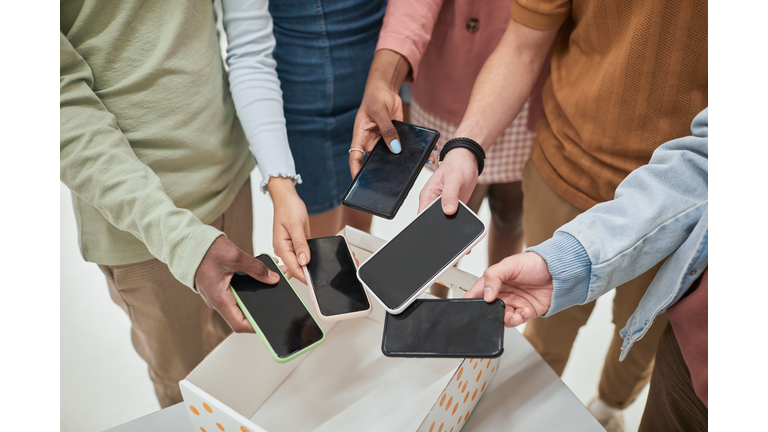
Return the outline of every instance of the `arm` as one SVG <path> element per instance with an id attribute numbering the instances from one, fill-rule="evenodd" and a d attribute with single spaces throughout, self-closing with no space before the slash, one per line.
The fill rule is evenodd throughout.
<path id="1" fill-rule="evenodd" d="M 199 268 L 220 268 L 231 263 L 234 272 L 238 267 L 261 280 L 268 280 L 266 267 L 244 260 L 236 251 L 242 252 L 227 240 L 220 231 L 202 223 L 188 210 L 177 208 L 165 192 L 157 175 L 137 158 L 126 138 L 119 130 L 115 116 L 110 113 L 93 91 L 93 74 L 85 61 L 75 50 L 64 35 L 60 33 L 60 170 L 61 180 L 75 193 L 97 209 L 117 228 L 130 232 L 143 242 L 154 256 L 168 265 L 172 275 L 191 288 L 197 287 L 204 299 L 217 309 L 235 329 L 248 329 L 237 325 L 246 319 L 231 310 L 231 306 L 237 307 L 233 297 L 230 304 L 221 298 L 219 291 L 226 290 L 199 281 L 208 275 Z M 221 251 L 231 254 L 229 260 L 221 258 Z M 211 246 L 216 242 L 223 247 L 215 249 Z"/>
<path id="2" fill-rule="evenodd" d="M 551 47 L 559 26 L 544 31 L 526 27 L 512 18 L 499 44 L 483 66 L 474 85 L 466 112 L 454 136 L 471 138 L 477 142 L 487 151 L 503 131 L 516 118 L 529 96 Z M 449 152 L 438 169 L 423 188 L 419 200 L 419 213 L 441 194 L 443 210 L 447 214 L 454 214 L 458 206 L 458 199 L 466 202 L 474 189 L 478 175 L 477 160 L 469 150 L 459 148 Z"/>
<path id="3" fill-rule="evenodd" d="M 391 151 L 398 154 L 401 150 L 399 138 L 391 120 L 403 120 L 402 102 L 398 94 L 401 85 L 409 76 L 411 80 L 416 77 L 419 63 L 429 43 L 436 20 L 442 5 L 442 0 L 427 0 L 419 2 L 408 0 L 393 0 L 388 3 L 374 58 L 369 72 L 363 99 L 355 120 L 351 148 L 358 148 L 370 153 L 381 135 Z M 353 179 L 362 166 L 363 153 L 351 151 L 349 161 L 351 172 Z"/>
<path id="4" fill-rule="evenodd" d="M 291 275 L 306 283 L 300 266 L 306 264 L 311 258 L 306 238 L 310 236 L 308 215 L 305 207 L 295 190 L 295 184 L 300 182 L 288 142 L 281 89 L 272 53 L 276 43 L 273 33 L 273 22 L 268 10 L 268 2 L 264 0 L 233 1 L 224 0 L 222 4 L 223 10 L 223 23 L 228 39 L 227 58 L 230 87 L 238 116 L 241 122 L 263 178 L 261 188 L 263 192 L 269 191 L 274 203 L 273 246 L 277 255 L 285 262 Z"/>
<path id="5" fill-rule="evenodd" d="M 537 316 L 548 316 L 574 305 L 590 302 L 610 290 L 640 275 L 671 254 L 686 240 L 708 208 L 708 113 L 706 108 L 694 119 L 691 136 L 671 141 L 657 148 L 648 164 L 632 172 L 619 186 L 614 200 L 599 204 L 560 228 L 551 239 L 529 249 L 523 254 L 510 257 L 488 269 L 468 293 L 468 297 L 484 297 L 488 302 L 500 296 L 507 304 L 507 325 L 518 325 Z"/>

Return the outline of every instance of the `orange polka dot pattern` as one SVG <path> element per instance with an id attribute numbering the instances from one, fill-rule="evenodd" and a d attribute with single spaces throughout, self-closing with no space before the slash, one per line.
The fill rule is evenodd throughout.
<path id="1" fill-rule="evenodd" d="M 215 424 L 216 428 L 222 432 L 226 432 L 225 426 L 220 423 L 216 421 L 215 416 L 210 417 L 201 412 L 194 404 L 189 406 L 191 412 L 195 415 L 195 418 L 192 418 L 193 423 L 202 423 L 207 425 L 211 424 Z M 210 405 L 203 401 L 201 405 L 203 410 L 209 414 L 214 414 L 212 409 Z M 240 432 L 250 432 L 250 430 L 245 426 L 240 425 L 239 428 Z M 199 426 L 201 431 L 202 432 L 207 432 L 208 430 L 204 426 Z M 196 421 L 198 417 L 201 418 L 197 421 Z"/>
<path id="2" fill-rule="evenodd" d="M 467 421 L 471 412 L 479 401 L 486 388 L 498 369 L 499 358 L 494 359 L 465 359 L 438 399 L 427 417 L 418 430 L 420 432 L 459 432 Z M 453 425 L 449 429 L 445 424 Z"/>

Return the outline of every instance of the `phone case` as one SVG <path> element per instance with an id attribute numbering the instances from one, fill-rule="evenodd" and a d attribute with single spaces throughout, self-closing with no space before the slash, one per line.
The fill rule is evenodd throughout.
<path id="1" fill-rule="evenodd" d="M 244 305 L 232 286 L 230 284 L 230 290 L 234 296 L 239 307 L 263 343 L 274 360 L 279 363 L 285 363 L 296 358 L 309 351 L 320 344 L 325 340 L 326 335 L 324 331 L 317 321 L 317 320 L 290 282 L 285 276 L 280 267 L 276 265 L 281 277 L 284 278 L 309 313 L 312 318 L 321 330 L 323 336 L 320 340 L 284 358 L 278 356 L 269 342 L 248 310 Z M 274 261 L 274 256 L 264 253 L 260 255 L 265 255 Z"/>
<path id="2" fill-rule="evenodd" d="M 387 328 L 390 317 L 388 313 L 385 318 L 382 340 L 382 352 L 385 356 L 390 357 L 417 358 L 496 358 L 502 355 L 504 350 L 503 345 L 503 337 L 501 341 L 502 345 L 499 350 L 490 354 L 482 353 L 456 354 L 421 353 L 410 353 L 406 354 L 402 353 L 393 353 L 386 350 L 386 342 Z M 439 302 L 461 300 L 459 299 L 420 299 L 424 302 Z M 502 300 L 497 299 L 494 302 L 500 303 L 503 312 L 505 306 Z"/>
<path id="3" fill-rule="evenodd" d="M 483 227 L 483 231 L 478 238 L 460 252 L 455 259 L 448 263 L 441 272 L 438 272 L 432 279 L 428 281 L 421 287 L 398 308 L 392 309 L 385 304 L 371 289 L 360 276 L 360 269 L 378 253 L 385 248 L 386 248 L 391 239 L 375 252 L 364 262 L 358 267 L 357 278 L 375 299 L 384 307 L 387 312 L 397 315 L 408 307 L 442 275 L 446 271 L 457 263 L 467 252 L 473 248 L 486 236 L 487 228 L 480 218 L 468 207 L 464 203 L 459 200 L 459 205 L 463 206 L 471 214 L 480 221 Z M 427 208 L 433 206 L 442 197 L 440 196 L 433 201 Z M 410 224 L 391 238 L 396 238 L 399 234 L 409 226 Z"/>
<path id="4" fill-rule="evenodd" d="M 433 140 L 421 157 L 420 161 L 410 176 L 406 186 L 401 193 L 393 209 L 390 213 L 385 213 L 375 209 L 347 200 L 352 189 L 371 158 L 370 156 L 366 159 L 358 173 L 348 187 L 341 201 L 343 205 L 386 219 L 390 220 L 394 218 L 411 190 L 421 170 L 435 146 L 440 136 L 439 131 L 395 120 L 393 120 L 393 124 L 397 127 L 399 124 L 431 131 L 435 133 Z M 389 151 L 381 138 L 370 154 L 379 151 Z"/>
<path id="5" fill-rule="evenodd" d="M 372 312 L 373 308 L 370 296 L 368 290 L 364 288 L 364 292 L 369 303 L 369 308 L 365 310 L 343 314 L 328 316 L 323 315 L 319 306 L 309 272 L 307 266 L 302 266 L 307 284 L 309 288 L 310 296 L 313 302 L 317 316 L 321 321 L 330 322 L 363 317 L 368 315 Z M 350 256 L 354 257 L 347 241 L 345 237 L 340 235 L 344 240 L 344 242 L 350 252 Z"/>

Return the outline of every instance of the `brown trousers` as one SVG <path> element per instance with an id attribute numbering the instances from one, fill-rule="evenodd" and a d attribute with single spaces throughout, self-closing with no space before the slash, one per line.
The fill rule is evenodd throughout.
<path id="1" fill-rule="evenodd" d="M 131 336 L 135 349 L 147 363 L 160 405 L 164 408 L 182 401 L 178 382 L 186 377 L 197 364 L 232 331 L 227 323 L 216 311 L 208 307 L 200 296 L 174 278 L 166 264 L 154 259 L 137 263 L 113 266 L 98 265 L 106 277 L 111 297 L 128 315 L 131 321 Z M 230 240 L 248 254 L 253 255 L 252 231 L 253 226 L 250 178 L 243 186 L 230 206 L 220 217 L 210 224 L 225 233 Z"/>
<path id="2" fill-rule="evenodd" d="M 613 304 L 613 322 L 615 326 L 614 334 L 605 359 L 598 389 L 599 398 L 611 407 L 623 409 L 632 403 L 648 382 L 652 373 L 657 342 L 667 322 L 666 314 L 660 315 L 641 341 L 636 342 L 623 362 L 619 362 L 620 350 L 623 341 L 619 333 L 635 310 L 661 265 L 659 264 L 630 282 L 616 288 Z M 524 167 L 523 178 L 524 203 L 523 224 L 526 246 L 534 246 L 550 238 L 558 228 L 578 216 L 582 211 L 563 199 L 545 181 L 530 158 Z M 579 329 L 586 323 L 596 302 L 586 304 L 572 307 L 550 317 L 531 320 L 526 326 L 524 335 L 537 351 L 560 377 L 563 373 Z"/>
<path id="3" fill-rule="evenodd" d="M 639 428 L 639 432 L 671 431 L 708 431 L 708 409 L 695 393 L 690 373 L 678 344 L 671 325 L 667 324 L 659 342 L 655 365 L 651 379 L 649 393 L 642 419 Z"/>

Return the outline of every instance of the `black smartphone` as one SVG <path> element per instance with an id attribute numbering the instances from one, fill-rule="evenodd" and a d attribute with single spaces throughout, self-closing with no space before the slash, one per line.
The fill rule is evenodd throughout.
<path id="1" fill-rule="evenodd" d="M 382 344 L 382 351 L 385 356 L 394 357 L 444 357 L 467 358 L 494 358 L 500 356 L 503 352 L 504 324 L 504 303 L 498 299 L 491 303 L 487 303 L 482 299 L 418 299 L 399 315 L 386 314 Z"/>
<path id="2" fill-rule="evenodd" d="M 304 272 L 319 319 L 325 321 L 335 321 L 360 317 L 370 314 L 372 307 L 366 291 L 356 276 L 357 267 L 346 239 L 342 236 L 307 239 L 311 258 L 309 262 L 304 268 Z"/>
<path id="3" fill-rule="evenodd" d="M 444 215 L 439 197 L 398 234 L 367 259 L 358 269 L 358 278 L 382 304 L 388 312 L 396 314 L 401 312 L 435 281 L 444 271 L 455 263 L 485 236 L 486 228 L 482 221 L 467 207 L 460 201 L 456 214 Z"/>
<path id="4" fill-rule="evenodd" d="M 404 201 L 427 160 L 439 137 L 438 131 L 394 120 L 393 124 L 398 134 L 402 149 L 400 154 L 393 154 L 381 138 L 364 162 L 362 167 L 342 198 L 342 204 L 386 219 L 393 219 Z"/>
<path id="5" fill-rule="evenodd" d="M 280 276 L 279 282 L 275 284 L 262 283 L 246 274 L 234 273 L 230 283 L 230 287 L 239 306 L 248 320 L 267 347 L 274 359 L 279 362 L 286 362 L 312 349 L 324 340 L 324 333 L 303 302 L 268 253 L 255 257 Z"/>

